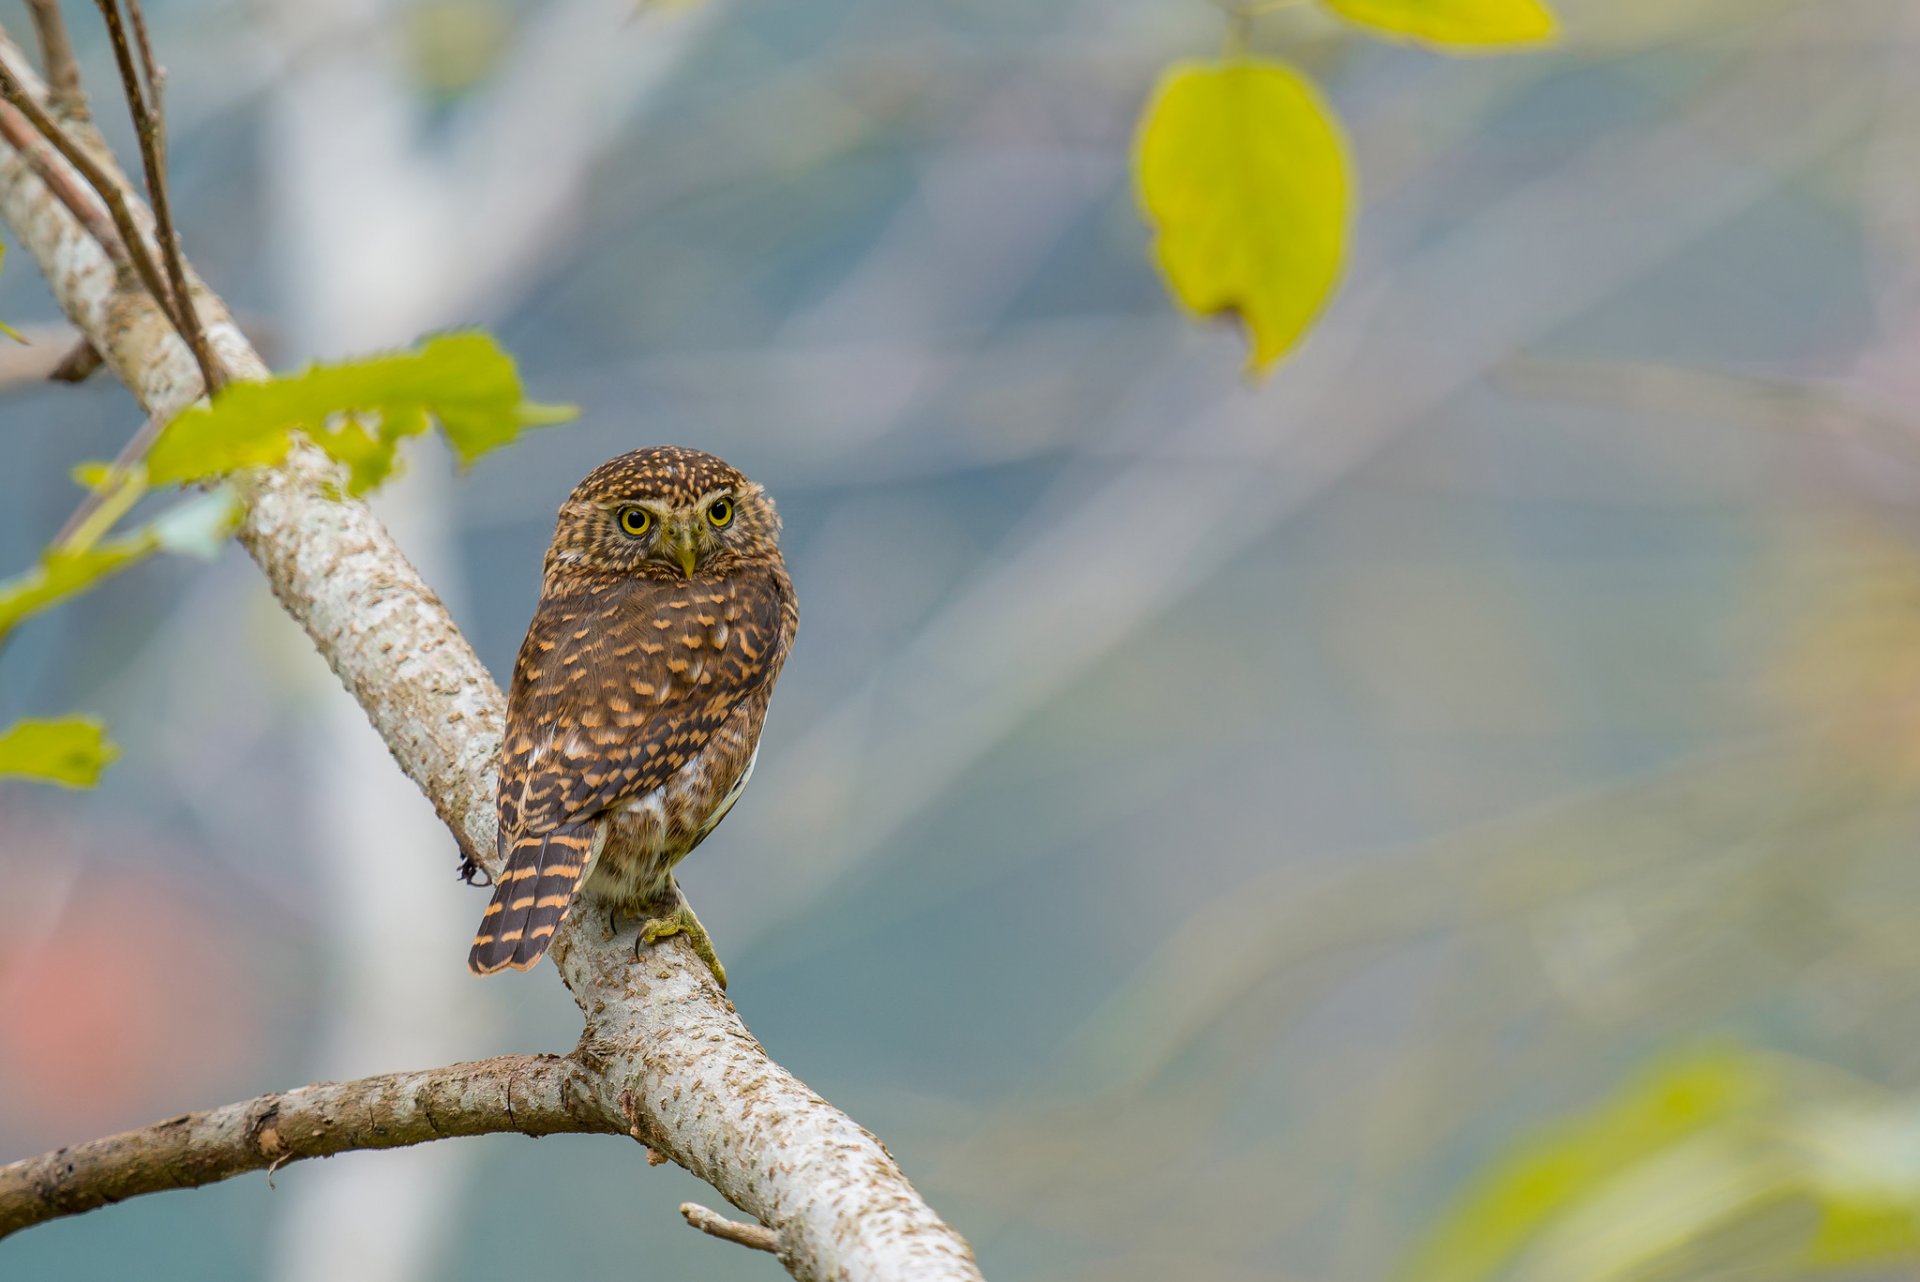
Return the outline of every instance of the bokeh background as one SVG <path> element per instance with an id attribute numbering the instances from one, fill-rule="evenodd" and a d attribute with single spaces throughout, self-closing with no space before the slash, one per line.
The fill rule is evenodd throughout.
<path id="1" fill-rule="evenodd" d="M 771 1054 L 879 1134 L 997 1279 L 1269 1279 L 1908 1276 L 1920 1254 L 1920 416 L 1920 4 L 1912 0 L 1560 0 L 1566 39 L 1549 53 L 1458 59 L 1373 41 L 1297 7 L 1261 17 L 1254 44 L 1308 69 L 1350 127 L 1365 201 L 1345 290 L 1307 346 L 1260 387 L 1242 381 L 1236 335 L 1178 317 L 1154 276 L 1126 172 L 1134 116 L 1167 63 L 1218 51 L 1226 19 L 1209 0 L 724 0 L 636 9 L 630 0 L 167 0 L 150 8 L 171 88 L 176 196 L 188 252 L 281 369 L 477 322 L 501 334 L 538 399 L 578 402 L 584 415 L 458 474 L 435 445 L 377 502 L 501 677 L 532 608 L 554 508 L 577 477 L 611 454 L 663 440 L 713 449 L 768 485 L 781 504 L 804 620 L 748 797 L 683 874 Z M 104 715 L 126 752 L 95 795 L 0 784 L 0 1158 L 274 1088 L 574 1041 L 577 1011 L 548 971 L 476 982 L 462 964 L 483 895 L 454 881 L 455 848 L 240 553 L 212 565 L 155 562 L 26 627 L 0 661 L 0 713 Z M 0 1243 L 0 1276 L 25 1279 L 770 1278 L 777 1265 L 682 1227 L 673 1207 L 710 1190 L 605 1138 L 497 1138 L 317 1162 L 59 1222 Z M 23 348 L 0 373 L 0 566 L 24 566 L 72 505 L 68 466 L 114 452 L 138 416 L 112 380 L 48 388 Z M 57 346 L 59 319 L 23 254 L 0 277 L 0 315 Z M 110 137 L 129 142 L 89 6 L 68 5 Z"/>

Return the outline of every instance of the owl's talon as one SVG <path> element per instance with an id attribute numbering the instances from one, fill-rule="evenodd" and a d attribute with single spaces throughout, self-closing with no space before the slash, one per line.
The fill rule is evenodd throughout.
<path id="1" fill-rule="evenodd" d="M 671 914 L 647 919 L 642 924 L 636 944 L 636 962 L 640 949 L 675 934 L 684 934 L 723 991 L 727 988 L 726 971 L 715 952 L 710 938 L 685 898 L 676 891 L 677 905 Z"/>

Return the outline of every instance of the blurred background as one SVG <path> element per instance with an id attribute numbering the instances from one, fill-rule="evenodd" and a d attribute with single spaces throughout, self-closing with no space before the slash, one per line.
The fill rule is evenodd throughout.
<path id="1" fill-rule="evenodd" d="M 752 791 L 681 877 L 729 966 L 737 1006 L 773 1055 L 879 1135 L 997 1280 L 1912 1277 L 1920 1248 L 1920 398 L 1920 4 L 1913 0 L 1558 0 L 1566 39 L 1550 53 L 1456 59 L 1372 40 L 1299 8 L 1261 16 L 1253 43 L 1308 70 L 1349 126 L 1365 200 L 1344 292 L 1305 347 L 1260 387 L 1242 381 L 1237 336 L 1177 316 L 1151 268 L 1126 169 L 1135 114 L 1165 64 L 1218 51 L 1226 18 L 1209 0 L 729 0 L 636 8 L 631 0 L 166 0 L 150 10 L 170 86 L 176 201 L 187 251 L 279 369 L 481 323 L 518 356 L 531 394 L 584 412 L 461 474 L 430 444 L 377 503 L 501 678 L 531 613 L 555 506 L 593 464 L 647 442 L 714 450 L 777 496 L 804 615 Z M 0 784 L 0 1159 L 298 1083 L 574 1043 L 578 1011 L 547 970 L 477 982 L 463 960 L 484 895 L 455 881 L 456 849 L 237 548 L 216 565 L 156 561 L 25 627 L 0 662 L 0 713 L 104 715 L 126 752 L 96 795 Z M 53 1223 L 0 1244 L 5 1277 L 313 1280 L 778 1276 L 776 1263 L 684 1228 L 673 1207 L 712 1191 L 605 1138 L 495 1138 L 312 1163 Z M 40 341 L 0 365 L 0 567 L 24 567 L 72 506 L 68 466 L 112 454 L 139 418 L 111 378 L 52 388 L 31 367 L 64 332 L 24 253 L 0 277 L 0 314 Z M 132 155 L 98 22 L 68 7 L 108 136 Z"/>

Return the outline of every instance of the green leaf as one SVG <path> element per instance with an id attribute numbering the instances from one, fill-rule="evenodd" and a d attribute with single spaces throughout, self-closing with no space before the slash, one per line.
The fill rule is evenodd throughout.
<path id="1" fill-rule="evenodd" d="M 0 733 L 0 775 L 32 779 L 78 788 L 94 787 L 103 769 L 117 758 L 119 749 L 106 738 L 104 725 L 90 718 L 69 718 L 60 720 L 22 720 Z"/>
<path id="2" fill-rule="evenodd" d="M 1248 59 L 1222 64 L 1180 63 L 1163 74 L 1137 128 L 1136 177 L 1140 204 L 1156 231 L 1155 257 L 1174 297 L 1197 316 L 1236 315 L 1250 333 L 1249 373 L 1261 373 L 1295 344 L 1326 302 L 1338 278 L 1345 254 L 1351 185 L 1345 146 L 1336 122 L 1306 80 L 1281 63 Z"/>
<path id="3" fill-rule="evenodd" d="M 1474 48 L 1542 43 L 1553 39 L 1558 28 L 1553 11 L 1541 0 L 1323 0 L 1329 9 L 1350 21 L 1383 33 L 1451 48 Z"/>
<path id="4" fill-rule="evenodd" d="M 159 538 L 150 527 L 125 537 L 96 544 L 83 550 L 50 549 L 43 553 L 37 566 L 0 584 L 0 638 L 6 635 L 16 624 L 147 556 L 161 546 Z"/>
<path id="5" fill-rule="evenodd" d="M 456 333 L 432 338 L 415 351 L 379 356 L 337 365 L 314 365 L 302 372 L 261 382 L 230 384 L 213 401 L 186 409 L 162 431 L 146 461 L 150 484 L 193 482 L 283 460 L 292 430 L 300 431 L 349 468 L 349 491 L 362 493 L 393 473 L 397 442 L 438 422 L 463 464 L 516 439 L 524 428 L 565 421 L 574 410 L 528 403 L 512 359 L 483 333 Z"/>

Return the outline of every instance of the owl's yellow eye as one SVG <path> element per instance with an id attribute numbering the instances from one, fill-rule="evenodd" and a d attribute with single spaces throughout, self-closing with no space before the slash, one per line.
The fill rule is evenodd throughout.
<path id="1" fill-rule="evenodd" d="M 707 514 L 708 519 L 715 528 L 725 528 L 732 522 L 735 512 L 733 503 L 724 497 L 715 501 L 709 508 Z"/>
<path id="2" fill-rule="evenodd" d="M 628 536 L 637 537 L 645 535 L 652 527 L 653 517 L 646 509 L 637 507 L 626 507 L 619 512 L 619 526 Z"/>

